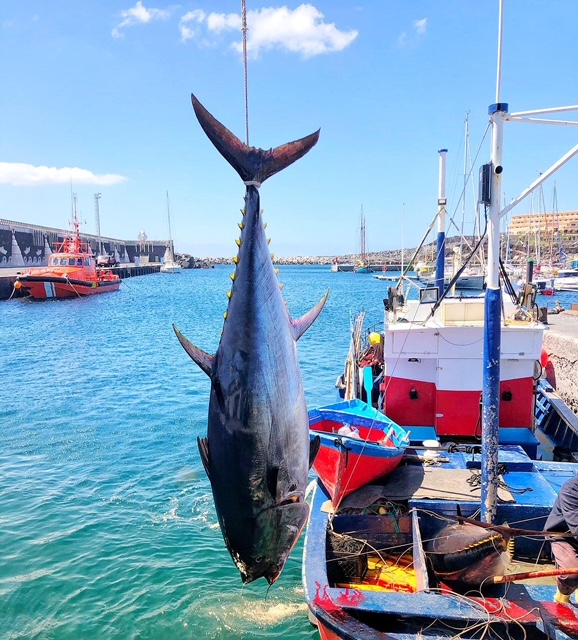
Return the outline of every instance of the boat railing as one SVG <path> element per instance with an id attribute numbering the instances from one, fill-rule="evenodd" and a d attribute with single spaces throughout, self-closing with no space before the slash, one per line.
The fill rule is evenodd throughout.
<path id="1" fill-rule="evenodd" d="M 537 428 L 548 438 L 552 446 L 552 456 L 556 461 L 578 462 L 578 416 L 572 412 L 550 384 L 544 379 L 537 384 L 535 415 Z"/>

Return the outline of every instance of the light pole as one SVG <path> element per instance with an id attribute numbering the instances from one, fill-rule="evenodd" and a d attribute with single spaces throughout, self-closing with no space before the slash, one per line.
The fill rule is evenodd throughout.
<path id="1" fill-rule="evenodd" d="M 102 253 L 101 242 L 100 220 L 99 211 L 99 200 L 101 197 L 101 193 L 94 194 L 95 208 L 95 214 L 97 237 L 98 237 L 97 246 L 97 257 Z"/>

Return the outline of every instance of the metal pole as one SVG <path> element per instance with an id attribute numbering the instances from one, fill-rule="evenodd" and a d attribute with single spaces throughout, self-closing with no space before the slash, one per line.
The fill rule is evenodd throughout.
<path id="1" fill-rule="evenodd" d="M 501 326 L 501 312 L 502 302 L 499 278 L 500 208 L 500 195 L 502 191 L 502 153 L 504 117 L 508 111 L 508 105 L 500 102 L 503 2 L 500 0 L 497 68 L 496 103 L 489 107 L 489 113 L 492 125 L 492 137 L 491 160 L 492 173 L 490 199 L 488 214 L 488 249 L 487 286 L 485 295 L 482 403 L 482 475 L 481 498 L 481 520 L 490 524 L 494 521 L 497 511 L 499 422 L 500 378 Z"/>
<path id="2" fill-rule="evenodd" d="M 99 200 L 101 197 L 101 193 L 96 193 L 98 194 L 94 194 L 95 206 L 95 210 L 96 228 L 98 240 L 97 241 L 97 255 L 100 255 L 102 253 L 101 240 L 100 220 L 99 211 Z"/>
<path id="3" fill-rule="evenodd" d="M 436 266 L 436 285 L 439 297 L 441 297 L 444 289 L 445 261 L 445 222 L 447 198 L 446 197 L 446 161 L 447 149 L 442 149 L 438 151 L 439 155 L 439 178 L 438 201 L 438 228 L 437 243 Z"/>
<path id="4" fill-rule="evenodd" d="M 484 367 L 482 402 L 482 520 L 489 523 L 493 522 L 496 514 L 498 470 L 499 414 L 500 384 L 501 318 L 502 299 L 499 280 L 500 202 L 502 167 L 503 118 L 509 107 L 504 103 L 490 105 L 489 112 L 492 123 L 492 176 L 490 202 L 488 214 L 488 260 L 487 285 L 485 298 L 484 339 L 483 363 Z"/>

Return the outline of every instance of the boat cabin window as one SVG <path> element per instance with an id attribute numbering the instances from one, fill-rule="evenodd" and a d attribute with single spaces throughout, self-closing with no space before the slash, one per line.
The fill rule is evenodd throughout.
<path id="1" fill-rule="evenodd" d="M 59 259 L 57 258 L 52 258 L 50 264 L 53 266 L 57 266 L 59 263 Z"/>
<path id="2" fill-rule="evenodd" d="M 83 261 L 82 258 L 77 258 L 76 262 L 77 266 L 81 266 L 83 265 Z"/>
<path id="3" fill-rule="evenodd" d="M 89 258 L 85 258 L 84 261 L 85 266 L 90 266 L 91 264 L 91 259 Z"/>
<path id="4" fill-rule="evenodd" d="M 68 259 L 66 258 L 61 258 L 60 261 L 60 265 L 65 266 L 68 264 Z"/>

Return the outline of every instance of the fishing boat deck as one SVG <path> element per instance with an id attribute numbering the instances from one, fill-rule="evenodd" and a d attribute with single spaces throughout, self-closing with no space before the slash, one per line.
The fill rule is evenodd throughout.
<path id="1" fill-rule="evenodd" d="M 319 480 L 313 499 L 312 510 L 325 515 L 310 522 L 304 552 L 309 568 L 304 577 L 308 601 L 318 615 L 317 606 L 326 611 L 335 606 L 354 615 L 370 615 L 384 610 L 385 596 L 389 615 L 418 620 L 434 609 L 439 620 L 500 621 L 515 619 L 548 633 L 547 628 L 555 628 L 563 610 L 566 628 L 571 624 L 578 632 L 578 619 L 572 606 L 554 603 L 555 578 L 547 577 L 457 589 L 448 587 L 433 575 L 425 551 L 428 543 L 444 525 L 458 517 L 478 518 L 480 506 L 480 454 L 465 450 L 453 452 L 439 451 L 438 463 L 427 460 L 432 451 L 413 449 L 407 454 L 411 463 L 400 466 L 391 475 L 348 496 L 335 512 Z M 513 555 L 506 574 L 550 570 L 554 568 L 549 555 L 549 546 L 540 534 L 561 485 L 578 471 L 565 463 L 531 460 L 520 446 L 500 446 L 499 459 L 500 480 L 496 524 L 537 532 L 535 536 L 528 534 L 513 536 L 508 550 Z M 361 555 L 376 554 L 381 557 L 398 556 L 398 560 L 408 553 L 412 556 L 411 565 L 415 573 L 415 587 L 408 592 L 398 587 L 382 589 L 363 585 L 361 576 L 354 576 Z M 344 553 L 334 552 L 332 536 L 347 542 Z M 438 594 L 444 591 L 452 594 L 440 609 Z"/>

